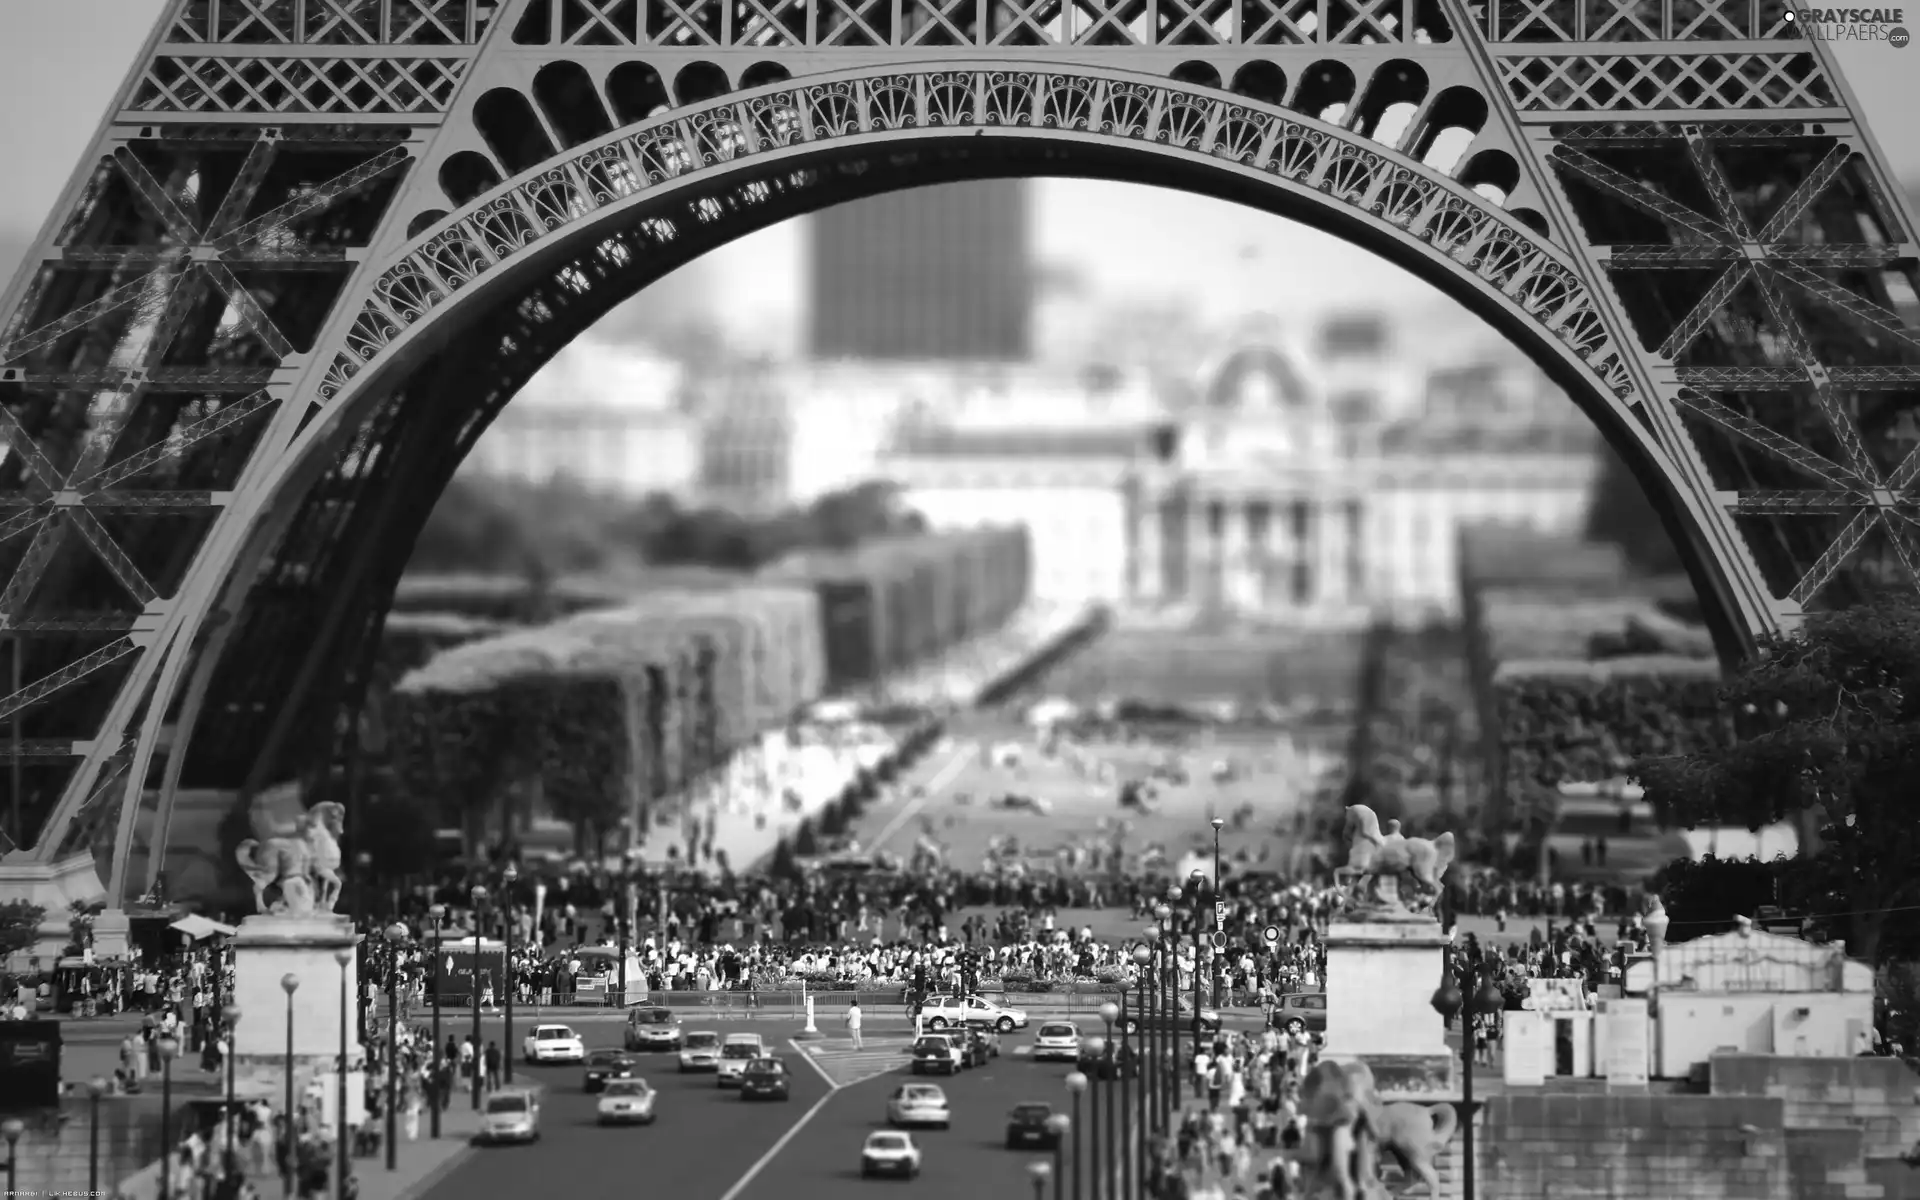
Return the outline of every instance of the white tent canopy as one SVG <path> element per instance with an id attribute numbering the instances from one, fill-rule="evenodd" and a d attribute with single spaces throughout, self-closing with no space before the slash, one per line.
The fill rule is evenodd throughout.
<path id="1" fill-rule="evenodd" d="M 183 934 L 192 940 L 197 941 L 216 935 L 232 935 L 236 932 L 235 928 L 196 914 L 189 914 L 172 922 L 170 928 Z"/>

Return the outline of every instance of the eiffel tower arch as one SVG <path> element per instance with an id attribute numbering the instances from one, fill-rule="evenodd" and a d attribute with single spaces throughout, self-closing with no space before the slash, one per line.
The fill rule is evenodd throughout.
<path id="1" fill-rule="evenodd" d="M 177 0 L 153 34 L 1 307 L 0 619 L 18 655 L 0 718 L 25 827 L 10 861 L 46 864 L 91 851 L 113 903 L 151 887 L 164 855 L 134 874 L 135 831 L 164 849 L 172 797 L 183 787 L 251 791 L 327 763 L 370 670 L 386 604 L 431 503 L 488 421 L 547 359 L 613 306 L 689 259 L 754 229 L 849 198 L 952 179 L 1072 174 L 1185 188 L 1318 225 L 1401 263 L 1470 307 L 1528 351 L 1586 409 L 1661 506 L 1729 655 L 1816 607 L 1914 579 L 1920 343 L 1897 309 L 1914 295 L 1914 222 L 1830 57 L 1770 0 L 630 0 Z M 1452 130 L 1468 145 L 1452 162 L 1435 150 Z"/>

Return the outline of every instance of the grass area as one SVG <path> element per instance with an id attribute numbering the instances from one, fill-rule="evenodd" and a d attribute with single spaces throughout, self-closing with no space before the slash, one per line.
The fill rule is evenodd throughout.
<path id="1" fill-rule="evenodd" d="M 940 792 L 916 802 L 903 790 L 901 798 L 871 807 L 852 832 L 865 848 L 907 856 L 924 833 L 944 849 L 949 863 L 967 870 L 979 867 L 994 836 L 1012 836 L 1028 855 L 1105 845 L 1121 829 L 1129 869 L 1138 869 L 1141 852 L 1157 846 L 1175 868 L 1185 852 L 1212 854 L 1213 833 L 1207 821 L 1215 814 L 1230 822 L 1220 836 L 1223 855 L 1280 869 L 1290 852 L 1293 815 L 1309 790 L 1311 763 L 1283 754 L 1274 734 L 1224 733 L 1180 751 L 1162 751 L 1138 743 L 1085 746 L 1081 758 L 1045 758 L 1013 724 L 982 724 L 961 732 L 957 742 L 973 749 Z M 1159 782 L 1155 812 L 1122 811 L 1116 802 L 1119 780 L 1144 774 L 1155 759 L 1169 754 L 1185 765 L 1190 780 L 1185 786 Z M 1010 792 L 1042 798 L 1053 806 L 1047 815 L 991 807 L 990 802 Z M 1022 745 L 1022 762 L 1006 767 L 993 764 L 991 750 L 1000 741 Z M 930 755 L 910 782 L 925 783 L 944 769 L 946 758 Z M 1225 760 L 1234 766 L 1238 776 L 1217 785 L 1209 778 L 1212 763 Z M 1101 762 L 1112 768 L 1109 776 L 1098 771 Z"/>

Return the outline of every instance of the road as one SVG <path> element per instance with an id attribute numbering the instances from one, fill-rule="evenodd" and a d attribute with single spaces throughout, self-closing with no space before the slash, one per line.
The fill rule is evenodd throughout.
<path id="1" fill-rule="evenodd" d="M 1005 1116 L 1019 1102 L 1042 1101 L 1067 1109 L 1066 1064 L 1032 1064 L 1020 1053 L 1031 1032 L 1008 1036 L 1005 1056 L 951 1079 L 933 1080 L 947 1092 L 955 1118 L 952 1129 L 916 1135 L 926 1153 L 923 1175 L 911 1185 L 860 1179 L 859 1150 L 868 1132 L 884 1127 L 888 1093 L 905 1080 L 905 1026 L 873 1029 L 862 1052 L 853 1050 L 843 1032 L 822 1026 L 831 1035 L 817 1042 L 794 1042 L 794 1024 L 733 1022 L 713 1026 L 722 1032 L 759 1031 L 779 1048 L 793 1071 L 795 1086 L 791 1101 L 749 1103 L 717 1087 L 711 1075 L 679 1076 L 669 1055 L 649 1056 L 644 1076 L 660 1093 L 660 1120 L 652 1127 L 600 1129 L 594 1121 L 595 1101 L 581 1090 L 579 1068 L 517 1066 L 518 1075 L 543 1082 L 542 1140 L 531 1146 L 477 1149 L 439 1179 L 420 1200 L 541 1200 L 563 1187 L 568 1195 L 617 1195 L 635 1191 L 701 1200 L 837 1200 L 851 1187 L 905 1187 L 916 1200 L 962 1200 L 984 1195 L 1019 1200 L 1032 1192 L 1027 1166 L 1042 1154 L 1005 1149 Z M 617 1045 L 621 1027 L 615 1019 L 573 1019 L 590 1049 Z M 500 1037 L 498 1027 L 482 1030 L 488 1038 Z"/>

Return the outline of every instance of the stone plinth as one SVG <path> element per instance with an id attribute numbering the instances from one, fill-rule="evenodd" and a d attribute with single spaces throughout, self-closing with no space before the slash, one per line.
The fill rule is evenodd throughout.
<path id="1" fill-rule="evenodd" d="M 23 972 L 38 968 L 51 968 L 72 937 L 69 921 L 70 908 L 74 903 L 91 904 L 105 900 L 105 893 L 91 854 L 77 854 L 52 862 L 28 861 L 24 852 L 14 852 L 0 862 L 0 903 L 17 901 L 40 906 L 44 914 L 32 941 L 3 964 L 6 969 Z M 96 919 L 94 949 L 97 957 L 119 956 L 127 952 L 124 914 L 114 913 L 117 924 Z"/>
<path id="2" fill-rule="evenodd" d="M 350 955 L 344 968 L 336 959 L 336 952 L 354 949 L 360 939 L 347 918 L 328 914 L 304 916 L 257 915 L 244 919 L 230 940 L 235 959 L 234 1003 L 242 1010 L 235 1032 L 236 1073 L 258 1079 L 270 1077 L 284 1081 L 290 1028 L 296 1078 L 316 1070 L 334 1070 L 340 1054 L 342 1020 L 346 1022 L 350 1064 L 362 1058 L 357 1033 L 357 956 Z M 300 981 L 290 998 L 283 988 L 282 980 L 289 975 Z"/>
<path id="3" fill-rule="evenodd" d="M 1445 1024 L 1430 1002 L 1441 980 L 1448 941 L 1436 920 L 1400 920 L 1333 922 L 1323 940 L 1327 950 L 1327 1044 L 1329 1056 L 1339 1060 L 1362 1059 L 1372 1068 L 1381 1093 L 1391 1098 L 1441 1095 L 1451 1091 L 1454 1055 L 1446 1042 Z"/>

